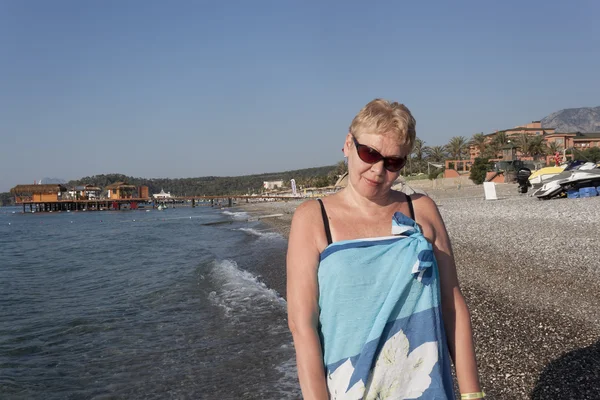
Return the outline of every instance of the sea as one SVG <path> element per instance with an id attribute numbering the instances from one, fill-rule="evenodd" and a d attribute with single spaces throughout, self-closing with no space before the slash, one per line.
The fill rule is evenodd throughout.
<path id="1" fill-rule="evenodd" d="M 64 212 L 23 214 L 18 207 L 0 207 L 0 399 L 296 399 L 301 397 L 296 372 L 294 350 L 286 319 L 286 304 L 283 298 L 286 239 L 241 210 L 234 208 L 176 206 L 163 211 L 156 210 Z"/>

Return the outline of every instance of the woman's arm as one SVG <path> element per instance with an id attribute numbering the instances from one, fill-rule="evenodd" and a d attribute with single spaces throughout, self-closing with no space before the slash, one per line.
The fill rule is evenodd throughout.
<path id="1" fill-rule="evenodd" d="M 319 262 L 319 253 L 315 236 L 316 216 L 320 216 L 318 205 L 315 201 L 302 203 L 297 209 L 292 221 L 288 245 L 287 260 L 287 289 L 288 323 L 293 336 L 296 353 L 299 380 L 304 399 L 313 399 L 324 400 L 329 398 L 326 383 L 326 379 L 321 346 L 317 329 L 319 316 L 317 271 Z"/>
<path id="2" fill-rule="evenodd" d="M 461 292 L 458 280 L 453 252 L 446 228 L 435 202 L 427 197 L 422 197 L 428 212 L 425 214 L 431 224 L 433 236 L 432 240 L 435 256 L 438 263 L 440 278 L 442 309 L 444 324 L 451 356 L 454 361 L 458 383 L 461 393 L 481 392 L 474 347 L 470 315 L 465 299 Z"/>

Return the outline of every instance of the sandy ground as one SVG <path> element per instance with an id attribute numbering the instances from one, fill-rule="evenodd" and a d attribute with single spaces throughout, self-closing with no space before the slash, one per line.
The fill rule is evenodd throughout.
<path id="1" fill-rule="evenodd" d="M 517 194 L 516 185 L 497 185 L 498 201 L 485 201 L 482 186 L 425 190 L 437 202 L 452 240 L 462 289 L 471 311 L 482 384 L 490 399 L 600 399 L 600 230 L 600 197 L 584 199 L 562 199 L 543 201 Z M 302 200 L 239 205 L 254 216 L 281 213 L 282 217 L 263 219 L 266 224 L 287 237 L 293 212 Z M 282 271 L 274 271 L 273 275 L 264 277 L 268 284 L 285 295 L 285 277 Z"/>

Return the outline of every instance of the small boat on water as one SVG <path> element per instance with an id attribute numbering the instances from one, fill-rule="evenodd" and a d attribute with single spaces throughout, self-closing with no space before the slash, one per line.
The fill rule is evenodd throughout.
<path id="1" fill-rule="evenodd" d="M 161 205 L 163 204 L 159 204 L 157 208 L 157 210 L 161 211 L 167 208 L 168 207 Z"/>

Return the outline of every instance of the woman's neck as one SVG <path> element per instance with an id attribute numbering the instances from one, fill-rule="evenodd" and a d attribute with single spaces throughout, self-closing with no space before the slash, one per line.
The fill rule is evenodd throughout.
<path id="1" fill-rule="evenodd" d="M 395 203 L 394 196 L 392 191 L 387 191 L 386 193 L 376 197 L 368 198 L 361 195 L 349 184 L 344 191 L 344 198 L 349 207 L 365 210 L 381 211 L 382 208 L 386 208 L 394 203 Z"/>

